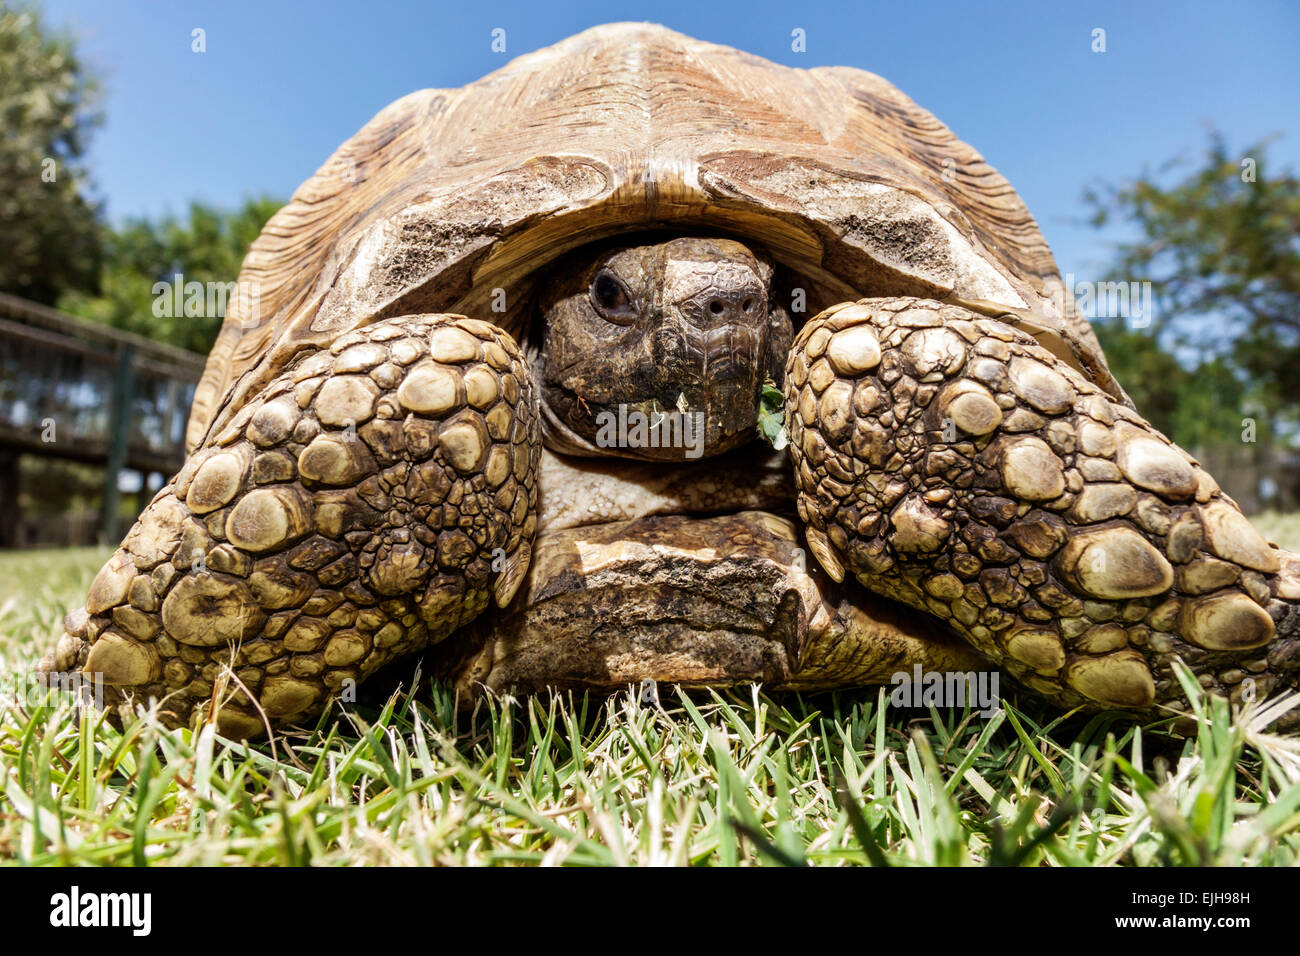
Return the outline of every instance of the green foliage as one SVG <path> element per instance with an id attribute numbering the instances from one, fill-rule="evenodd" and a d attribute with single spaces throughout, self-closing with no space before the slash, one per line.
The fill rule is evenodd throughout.
<path id="1" fill-rule="evenodd" d="M 1292 169 L 1272 169 L 1263 141 L 1240 154 L 1231 151 L 1220 136 L 1214 134 L 1202 164 L 1171 184 L 1162 184 L 1163 174 L 1181 165 L 1169 162 L 1158 175 L 1145 174 L 1122 186 L 1088 190 L 1084 198 L 1098 227 L 1118 222 L 1135 231 L 1137 237 L 1118 246 L 1110 277 L 1121 281 L 1151 281 L 1157 305 L 1156 318 L 1150 329 L 1126 331 L 1106 322 L 1098 330 L 1116 373 L 1144 413 L 1167 421 L 1179 441 L 1193 445 L 1210 432 L 1203 414 L 1229 409 L 1235 424 L 1217 436 L 1236 435 L 1247 402 L 1294 420 L 1300 407 L 1300 376 L 1295 375 L 1300 350 L 1300 179 Z M 1202 357 L 1200 363 L 1173 360 L 1189 351 Z M 1175 407 L 1187 410 L 1175 423 L 1171 417 Z"/>
<path id="2" fill-rule="evenodd" d="M 94 206 L 86 197 L 89 182 L 81 160 L 90 133 L 100 120 L 93 108 L 95 83 L 75 54 L 71 40 L 46 28 L 36 10 L 5 3 L 0 12 L 0 182 L 0 290 L 52 305 L 65 290 L 94 290 L 101 262 L 101 239 Z"/>
<path id="3" fill-rule="evenodd" d="M 101 222 L 98 208 L 87 199 L 88 177 L 82 161 L 89 134 L 102 119 L 93 109 L 96 84 L 77 57 L 72 40 L 47 28 L 36 9 L 8 4 L 0 8 L 0 115 L 4 122 L 0 153 L 0 290 L 59 307 L 78 315 L 202 353 L 209 351 L 225 313 L 219 308 L 198 316 L 156 316 L 154 286 L 182 274 L 185 281 L 232 283 L 249 246 L 279 203 L 269 198 L 252 199 L 231 213 L 194 202 L 184 217 L 166 217 L 158 221 L 132 220 L 116 230 Z"/>
<path id="4" fill-rule="evenodd" d="M 1188 368 L 1147 329 L 1128 329 L 1123 319 L 1106 319 L 1092 322 L 1113 373 L 1129 393 L 1141 414 L 1160 430 L 1185 447 L 1194 449 L 1235 442 L 1241 431 L 1241 421 L 1255 391 L 1231 355 L 1204 355 Z"/>
<path id="5" fill-rule="evenodd" d="M 770 378 L 764 384 L 761 392 L 758 412 L 757 425 L 760 436 L 777 450 L 785 448 L 788 443 L 788 437 L 786 433 L 784 415 L 784 395 Z"/>
<path id="6" fill-rule="evenodd" d="M 1292 507 L 1300 497 L 1300 478 L 1281 447 L 1300 437 L 1300 377 L 1293 372 L 1300 360 L 1300 178 L 1290 169 L 1273 169 L 1262 141 L 1239 155 L 1229 149 L 1221 137 L 1213 134 L 1203 162 L 1177 176 L 1181 160 L 1122 185 L 1088 190 L 1084 197 L 1094 225 L 1124 227 L 1132 238 L 1118 245 L 1107 281 L 1150 282 L 1155 304 L 1153 324 L 1144 329 L 1127 329 L 1123 319 L 1099 319 L 1093 323 L 1113 371 L 1147 419 L 1179 443 L 1213 464 L 1223 488 L 1247 507 Z"/>
<path id="7" fill-rule="evenodd" d="M 73 314 L 204 354 L 208 353 L 225 317 L 222 307 L 198 316 L 155 314 L 155 285 L 160 282 L 171 285 L 179 274 L 183 283 L 227 283 L 235 280 L 249 246 L 281 203 L 265 196 L 247 201 L 231 213 L 200 203 L 192 203 L 185 218 L 169 216 L 157 221 L 136 219 L 115 230 L 105 228 L 106 257 L 99 295 L 75 293 L 64 296 L 59 306 Z"/>

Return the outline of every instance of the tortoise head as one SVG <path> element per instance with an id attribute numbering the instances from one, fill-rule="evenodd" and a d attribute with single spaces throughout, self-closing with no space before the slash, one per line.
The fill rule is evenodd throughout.
<path id="1" fill-rule="evenodd" d="M 771 298 L 773 267 L 763 254 L 736 241 L 714 238 L 678 238 L 656 244 L 582 251 L 559 262 L 541 294 L 541 346 L 534 361 L 549 444 L 559 451 L 660 460 L 690 459 L 725 452 L 754 438 L 760 392 L 766 377 L 779 381 L 792 334 L 789 314 Z"/>

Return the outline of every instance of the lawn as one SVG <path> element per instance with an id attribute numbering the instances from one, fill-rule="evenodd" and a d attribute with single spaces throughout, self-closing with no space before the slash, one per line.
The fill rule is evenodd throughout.
<path id="1" fill-rule="evenodd" d="M 54 642 L 64 610 L 80 601 L 107 551 L 81 550 L 0 554 L 0 779 L 0 859 L 30 864 L 678 864 L 1293 865 L 1300 861 L 1300 739 L 1265 735 L 1259 713 L 1233 718 L 1222 701 L 1200 701 L 1194 738 L 1172 736 L 1164 724 L 1135 725 L 1119 716 L 1062 715 L 1013 692 L 992 719 L 968 712 L 885 708 L 878 689 L 811 696 L 769 695 L 754 687 L 687 695 L 665 686 L 655 695 L 557 696 L 495 701 L 467 717 L 440 687 L 419 686 L 368 706 L 329 711 L 315 729 L 252 746 L 225 741 L 211 727 L 169 732 L 143 713 L 120 730 L 22 682 L 29 665 Z M 1271 516 L 1259 522 L 1266 532 L 1295 548 L 1300 520 Z"/>

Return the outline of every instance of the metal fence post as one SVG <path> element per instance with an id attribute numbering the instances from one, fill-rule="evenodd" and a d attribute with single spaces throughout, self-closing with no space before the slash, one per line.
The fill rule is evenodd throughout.
<path id="1" fill-rule="evenodd" d="M 106 468 L 100 539 L 104 545 L 116 544 L 118 540 L 118 510 L 119 500 L 118 479 L 125 462 L 130 432 L 130 416 L 133 398 L 133 377 L 134 345 L 128 341 L 119 345 L 117 367 L 113 382 L 112 403 L 110 412 L 108 454 Z"/>

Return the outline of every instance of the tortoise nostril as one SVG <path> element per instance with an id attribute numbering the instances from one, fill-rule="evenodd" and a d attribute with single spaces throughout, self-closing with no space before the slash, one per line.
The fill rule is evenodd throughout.
<path id="1" fill-rule="evenodd" d="M 745 313 L 752 313 L 754 306 L 754 301 L 752 297 L 744 300 L 742 304 L 742 308 Z"/>
<path id="2" fill-rule="evenodd" d="M 710 312 L 714 315 L 721 315 L 726 307 L 720 299 L 715 299 L 710 300 L 709 307 Z"/>

